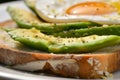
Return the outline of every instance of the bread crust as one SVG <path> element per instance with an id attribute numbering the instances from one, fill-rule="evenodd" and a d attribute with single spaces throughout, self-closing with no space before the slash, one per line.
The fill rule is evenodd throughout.
<path id="1" fill-rule="evenodd" d="M 5 28 L 14 28 L 18 27 L 16 23 L 12 20 L 8 20 L 0 23 L 0 27 Z"/>
<path id="2" fill-rule="evenodd" d="M 41 68 L 36 70 L 42 70 L 44 71 L 49 70 L 55 73 L 56 74 L 67 77 L 71 77 L 88 78 L 101 78 L 101 76 L 109 76 L 109 71 L 110 73 L 113 72 L 118 71 L 120 68 L 120 50 L 115 51 L 111 52 L 103 52 L 97 53 L 97 52 L 82 54 L 57 54 L 41 52 L 31 52 L 15 49 L 4 45 L 0 45 L 0 62 L 7 65 L 12 65 L 13 67 L 14 68 L 21 69 L 25 70 L 23 66 L 26 66 L 24 65 L 34 62 L 32 63 L 39 61 L 44 63 Z M 6 27 L 11 26 L 17 27 L 17 25 L 12 21 L 6 21 L 8 22 L 0 23 L 0 27 L 1 26 L 3 27 L 8 26 Z"/>
<path id="3" fill-rule="evenodd" d="M 0 46 L 0 62 L 4 63 L 4 64 L 16 66 L 17 65 L 24 65 L 26 63 L 38 61 L 45 61 L 45 64 L 44 64 L 42 69 L 40 70 L 50 70 L 57 74 L 67 77 L 77 77 L 75 76 L 82 78 L 99 78 L 104 75 L 105 76 L 110 76 L 106 73 L 116 71 L 120 69 L 120 51 L 113 52 L 109 53 L 95 54 L 94 53 L 90 54 L 71 54 L 67 55 L 59 54 L 54 54 L 42 53 L 26 52 L 13 49 L 9 48 L 8 48 L 5 46 Z M 53 61 L 59 62 L 59 60 L 60 60 L 66 63 L 57 63 L 56 65 L 55 65 L 51 64 L 56 62 Z M 66 61 L 69 60 L 74 61 L 71 63 L 67 63 L 64 61 Z M 75 69 L 73 68 L 77 68 L 77 70 Z M 68 73 L 69 71 L 69 75 Z"/>

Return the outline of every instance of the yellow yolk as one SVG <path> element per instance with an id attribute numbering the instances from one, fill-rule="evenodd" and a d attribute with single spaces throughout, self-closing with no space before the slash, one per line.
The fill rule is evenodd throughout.
<path id="1" fill-rule="evenodd" d="M 111 4 L 116 8 L 119 13 L 120 13 L 120 2 L 112 2 Z"/>
<path id="2" fill-rule="evenodd" d="M 106 3 L 102 2 L 85 2 L 77 4 L 76 4 L 70 7 L 66 10 L 66 14 L 71 15 L 99 15 L 108 14 L 114 12 L 116 12 L 115 8 L 112 6 Z"/>

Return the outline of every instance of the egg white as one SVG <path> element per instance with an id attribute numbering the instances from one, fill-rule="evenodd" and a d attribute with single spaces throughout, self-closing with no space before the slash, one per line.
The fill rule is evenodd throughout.
<path id="1" fill-rule="evenodd" d="M 102 24 L 120 24 L 120 16 L 117 12 L 109 14 L 103 15 L 78 15 L 80 16 L 76 15 L 67 15 L 65 14 L 65 10 L 72 5 L 82 2 L 88 1 L 92 1 L 90 0 L 48 0 L 50 1 L 46 0 L 37 0 L 36 7 L 36 11 L 41 18 L 48 22 L 55 22 L 53 23 L 62 22 L 73 22 L 86 21 L 90 21 Z M 109 0 L 105 0 L 103 1 L 107 1 Z M 95 1 L 97 1 L 95 0 L 93 0 Z M 100 0 L 97 0 L 98 1 Z"/>

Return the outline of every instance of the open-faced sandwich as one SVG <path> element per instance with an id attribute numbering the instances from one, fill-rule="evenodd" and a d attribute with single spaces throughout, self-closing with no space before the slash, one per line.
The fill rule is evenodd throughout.
<path id="1" fill-rule="evenodd" d="M 55 74 L 66 77 L 83 78 L 93 78 L 98 79 L 100 78 L 111 77 L 111 73 L 120 70 L 120 6 L 120 2 L 108 0 L 109 1 L 99 0 L 62 0 L 25 0 L 25 4 L 31 9 L 27 10 L 21 8 L 9 6 L 7 10 L 13 20 L 6 22 L 0 24 L 1 27 L 0 32 L 0 62 L 4 64 L 8 65 L 16 69 L 28 71 L 50 71 Z"/>

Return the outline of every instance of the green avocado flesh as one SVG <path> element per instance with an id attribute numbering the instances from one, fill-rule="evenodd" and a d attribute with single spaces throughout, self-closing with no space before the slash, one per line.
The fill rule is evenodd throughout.
<path id="1" fill-rule="evenodd" d="M 54 33 L 54 36 L 58 37 L 56 36 L 63 37 L 82 37 L 92 35 L 116 35 L 120 36 L 120 25 L 108 25 L 110 26 L 102 27 L 95 27 L 91 28 L 79 29 L 67 31 L 60 32 L 58 33 Z"/>
<path id="2" fill-rule="evenodd" d="M 7 10 L 11 17 L 18 25 L 21 29 L 8 30 L 8 34 L 15 40 L 31 48 L 37 49 L 41 51 L 49 52 L 54 53 L 74 53 L 72 52 L 79 53 L 85 53 L 94 51 L 102 48 L 111 46 L 116 45 L 120 43 L 120 25 L 108 25 L 107 27 L 103 27 L 102 25 L 96 23 L 90 22 L 81 22 L 63 23 L 51 23 L 45 22 L 41 19 L 40 19 L 36 16 L 35 7 L 35 1 L 29 0 L 25 0 L 25 2 L 29 8 L 31 8 L 35 13 L 35 14 L 29 11 L 23 9 L 12 7 L 8 7 Z"/>
<path id="3" fill-rule="evenodd" d="M 19 26 L 19 27 L 26 28 L 31 28 L 35 27 L 35 28 L 40 30 L 40 31 L 44 33 L 51 34 L 63 31 L 65 31 L 73 29 L 80 29 L 87 28 L 95 26 L 97 27 L 101 26 L 100 24 L 89 22 L 79 22 L 65 23 L 51 23 L 43 22 L 42 20 L 38 19 L 36 15 L 31 12 L 30 12 L 26 10 L 21 9 L 13 7 L 8 7 L 7 10 L 12 18 Z"/>
<path id="4" fill-rule="evenodd" d="M 11 37 L 17 41 L 18 41 L 29 47 L 37 49 L 48 52 L 59 53 L 70 53 L 74 52 L 78 53 L 95 51 L 95 50 L 106 47 L 115 45 L 120 43 L 120 37 L 115 35 L 104 36 L 100 36 L 94 35 L 84 37 L 74 38 L 59 38 L 49 35 L 44 34 L 42 33 L 38 30 L 34 28 L 35 29 L 16 29 L 8 32 L 8 33 Z"/>

